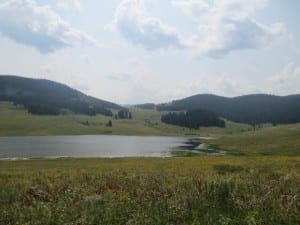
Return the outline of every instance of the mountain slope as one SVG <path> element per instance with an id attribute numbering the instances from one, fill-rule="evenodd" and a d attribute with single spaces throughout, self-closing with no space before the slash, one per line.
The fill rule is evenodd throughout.
<path id="1" fill-rule="evenodd" d="M 0 75 L 0 101 L 11 101 L 15 103 L 24 105 L 26 109 L 34 114 L 58 114 L 63 109 L 67 109 L 77 113 L 93 115 L 98 114 L 111 115 L 110 109 L 121 109 L 122 107 L 113 103 L 88 96 L 63 84 L 43 79 L 34 79 L 15 76 L 10 76 Z"/>
<path id="2" fill-rule="evenodd" d="M 281 96 L 277 96 L 262 94 L 257 94 L 255 95 L 249 95 L 231 98 L 224 97 L 213 95 L 196 95 L 169 103 L 165 104 L 161 104 L 156 107 L 160 110 L 180 110 L 203 109 L 211 111 L 222 117 L 238 122 L 252 124 L 266 123 L 270 122 L 275 124 L 280 123 L 293 123 L 300 122 L 300 95 Z"/>

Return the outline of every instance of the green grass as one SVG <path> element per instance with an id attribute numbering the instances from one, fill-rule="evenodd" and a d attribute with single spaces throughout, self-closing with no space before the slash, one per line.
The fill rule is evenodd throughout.
<path id="1" fill-rule="evenodd" d="M 116 159 L 68 159 L 46 160 L 12 161 L 0 161 L 0 224 L 6 225 L 15 224 L 41 224 L 45 225 L 66 224 L 149 224 L 153 225 L 178 224 L 199 224 L 214 225 L 235 224 L 239 225 L 270 224 L 294 225 L 299 224 L 300 162 L 300 157 L 279 157 L 275 156 L 253 157 L 204 157 L 187 158 L 138 158 Z"/>
<path id="2" fill-rule="evenodd" d="M 300 124 L 294 124 L 290 125 L 285 125 L 264 127 L 255 131 L 250 131 L 236 134 L 232 135 L 225 135 L 215 140 L 210 142 L 214 147 L 218 147 L 223 150 L 230 152 L 234 154 L 251 155 L 300 155 Z"/>
<path id="3" fill-rule="evenodd" d="M 153 110 L 132 109 L 133 120 L 116 120 L 113 118 L 99 115 L 92 117 L 84 115 L 72 115 L 46 116 L 30 115 L 22 106 L 14 106 L 13 104 L 6 102 L 0 102 L 0 136 L 42 135 L 62 135 L 99 134 L 113 134 L 136 135 L 158 135 L 181 136 L 187 135 L 218 136 L 224 134 L 232 134 L 243 131 L 247 131 L 250 127 L 246 125 L 233 123 L 234 122 L 227 121 L 227 129 L 215 128 L 202 128 L 198 130 L 193 130 L 165 124 L 160 121 L 161 113 Z M 106 125 L 110 119 L 112 122 L 112 128 L 106 126 Z M 90 125 L 85 125 L 87 120 Z"/>

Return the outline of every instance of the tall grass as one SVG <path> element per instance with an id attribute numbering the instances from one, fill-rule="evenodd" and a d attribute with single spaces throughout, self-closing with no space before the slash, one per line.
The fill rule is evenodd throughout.
<path id="1" fill-rule="evenodd" d="M 264 224 L 281 224 L 292 225 L 300 223 L 300 202 L 299 195 L 300 191 L 299 158 L 288 158 L 284 160 L 268 157 L 262 160 L 256 159 L 251 160 L 241 157 L 237 160 L 233 158 L 208 157 L 202 160 L 208 162 L 207 165 L 201 165 L 201 158 L 151 159 L 90 159 L 80 160 L 70 159 L 18 162 L 0 162 L 1 169 L 0 176 L 0 224 L 135 224 L 237 224 L 241 225 Z M 225 173 L 219 173 L 218 165 L 225 165 L 226 161 Z M 238 163 L 241 170 L 227 170 Z"/>

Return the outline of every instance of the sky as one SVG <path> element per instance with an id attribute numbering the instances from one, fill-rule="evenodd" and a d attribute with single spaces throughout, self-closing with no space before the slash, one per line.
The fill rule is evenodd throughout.
<path id="1" fill-rule="evenodd" d="M 18 75 L 27 77 L 52 80 L 66 84 L 87 94 L 102 99 L 121 104 L 134 104 L 150 102 L 160 103 L 182 98 L 197 94 L 216 94 L 230 97 L 256 93 L 265 93 L 277 95 L 300 94 L 300 0 L 112 0 L 106 1 L 84 0 L 0 0 L 0 74 Z"/>

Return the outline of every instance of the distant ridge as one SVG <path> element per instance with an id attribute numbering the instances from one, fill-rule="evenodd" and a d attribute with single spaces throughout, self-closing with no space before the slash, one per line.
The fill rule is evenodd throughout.
<path id="1" fill-rule="evenodd" d="M 182 110 L 203 109 L 211 111 L 224 118 L 237 122 L 252 124 L 269 123 L 277 124 L 280 123 L 295 123 L 300 122 L 300 95 L 278 96 L 263 94 L 257 94 L 234 97 L 231 98 L 208 94 L 201 94 L 182 99 L 173 101 L 170 103 L 156 105 L 158 110 L 173 111 Z"/>
<path id="2" fill-rule="evenodd" d="M 95 98 L 82 93 L 61 83 L 43 79 L 35 79 L 9 75 L 0 75 L 0 101 L 10 101 L 16 104 L 22 104 L 30 112 L 34 114 L 59 114 L 62 109 L 66 109 L 78 113 L 92 115 L 101 114 L 110 116 L 112 114 L 111 109 L 122 109 L 122 107 L 114 103 Z"/>

